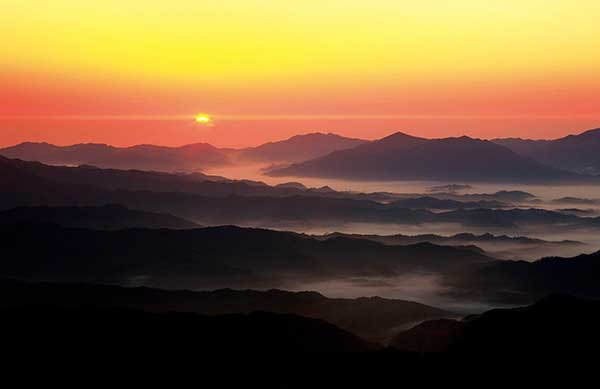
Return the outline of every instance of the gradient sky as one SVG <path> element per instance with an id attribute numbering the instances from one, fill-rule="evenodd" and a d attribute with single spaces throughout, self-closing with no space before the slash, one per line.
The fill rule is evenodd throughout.
<path id="1" fill-rule="evenodd" d="M 312 131 L 331 131 L 355 137 L 376 138 L 398 130 L 429 137 L 467 134 L 483 138 L 510 136 L 553 138 L 600 126 L 600 2 L 596 0 L 410 0 L 107 0 L 99 1 L 63 0 L 0 0 L 0 132 L 0 146 L 31 140 L 57 143 L 100 142 L 122 145 L 149 143 L 174 145 L 205 140 L 220 146 L 244 146 Z M 192 122 L 198 111 L 212 114 L 216 125 L 209 127 Z"/>

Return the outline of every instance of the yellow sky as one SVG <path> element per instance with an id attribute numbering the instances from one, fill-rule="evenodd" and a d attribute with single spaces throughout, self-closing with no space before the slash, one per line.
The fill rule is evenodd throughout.
<path id="1" fill-rule="evenodd" d="M 128 0 L 81 1 L 73 0 L 2 0 L 1 33 L 8 39 L 3 42 L 2 65 L 22 67 L 34 71 L 62 72 L 69 70 L 92 77 L 91 71 L 107 77 L 142 77 L 148 81 L 230 83 L 246 81 L 274 82 L 286 77 L 313 78 L 324 77 L 350 83 L 368 79 L 403 82 L 418 82 L 420 78 L 444 79 L 458 74 L 471 78 L 560 75 L 576 70 L 590 73 L 597 69 L 600 53 L 597 46 L 600 35 L 600 2 L 593 0 L 504 0 L 500 1 L 458 0 L 449 1 L 433 0 L 408 1 L 388 0 L 351 1 L 347 0 L 258 1 L 254 0 Z M 582 77 L 579 72 L 568 77 Z"/>
<path id="2" fill-rule="evenodd" d="M 600 66 L 600 0 L 451 0 L 297 0 L 114 0 L 92 1 L 70 0 L 0 0 L 0 78 L 13 82 L 12 89 L 40 90 L 39 100 L 82 95 L 81 90 L 102 95 L 147 92 L 157 104 L 131 105 L 132 113 L 162 114 L 155 109 L 163 105 L 166 114 L 213 110 L 227 114 L 263 114 L 283 115 L 306 114 L 316 110 L 333 114 L 477 114 L 494 113 L 543 115 L 554 112 L 557 105 L 567 114 L 564 103 L 588 99 L 600 90 L 599 72 Z M 63 109 L 61 114 L 108 111 L 110 107 L 83 107 L 74 103 L 73 112 Z M 482 99 L 491 99 L 490 105 L 508 104 L 503 109 L 475 106 L 481 111 L 465 112 Z M 574 109 L 574 113 L 591 114 L 596 103 Z M 53 113 L 32 101 L 31 112 Z M 119 100 L 114 113 L 126 113 L 126 105 Z M 540 93 L 553 93 L 545 109 Z M 0 97 L 10 103 L 9 91 Z M 507 102 L 508 96 L 517 96 L 517 101 Z M 429 110 L 414 108 L 426 104 Z M 10 106 L 0 113 L 11 113 Z M 23 106 L 12 111 L 24 112 Z M 281 98 L 291 100 L 282 105 Z"/>

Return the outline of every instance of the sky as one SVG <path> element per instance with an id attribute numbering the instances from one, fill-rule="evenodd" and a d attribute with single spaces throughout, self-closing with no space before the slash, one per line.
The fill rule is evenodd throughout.
<path id="1" fill-rule="evenodd" d="M 483 138 L 514 136 L 533 138 L 554 138 L 600 126 L 600 2 L 596 0 L 409 0 L 107 0 L 90 2 L 77 0 L 0 0 L 0 147 L 26 141 L 45 141 L 57 144 L 96 142 L 123 146 L 142 143 L 173 145 L 205 141 L 219 146 L 240 147 L 309 132 L 332 132 L 371 140 L 399 130 L 426 138 L 465 135 Z M 213 120 L 209 125 L 194 122 L 197 113 L 209 114 Z"/>

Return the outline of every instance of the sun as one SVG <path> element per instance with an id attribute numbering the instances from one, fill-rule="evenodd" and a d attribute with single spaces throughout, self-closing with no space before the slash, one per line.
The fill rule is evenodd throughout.
<path id="1" fill-rule="evenodd" d="M 210 124 L 212 121 L 212 117 L 211 119 L 210 115 L 204 114 L 199 114 L 195 116 L 195 121 L 200 124 Z"/>

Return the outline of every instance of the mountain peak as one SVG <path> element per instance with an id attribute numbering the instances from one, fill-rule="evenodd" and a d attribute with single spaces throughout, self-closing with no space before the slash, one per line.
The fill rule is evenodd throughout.
<path id="1" fill-rule="evenodd" d="M 489 141 L 466 136 L 435 139 L 430 139 L 415 137 L 402 132 L 397 132 L 384 138 L 298 164 L 269 172 L 277 176 L 311 176 L 350 179 L 389 180 L 443 180 L 484 181 L 508 181 L 531 182 L 547 180 L 575 180 L 581 177 L 565 172 L 560 172 L 552 168 L 544 166 L 528 158 L 523 157 L 503 146 Z"/>
<path id="2" fill-rule="evenodd" d="M 578 135 L 574 135 L 576 136 L 585 137 L 589 136 L 600 137 L 600 128 L 598 128 L 594 129 L 588 130 Z"/>
<path id="3" fill-rule="evenodd" d="M 380 139 L 379 141 L 385 141 L 395 139 L 423 139 L 425 138 L 416 137 L 408 134 L 404 132 L 399 131 Z"/>
<path id="4" fill-rule="evenodd" d="M 543 164 L 551 166 L 557 169 L 564 170 L 580 174 L 594 176 L 600 175 L 600 160 L 599 156 L 600 138 L 600 128 L 588 130 L 584 132 L 552 140 L 525 140 L 517 138 L 503 139 L 495 140 L 495 142 L 509 148 L 518 154 L 531 158 Z"/>
<path id="5" fill-rule="evenodd" d="M 241 156 L 250 160 L 255 160 L 277 162 L 299 162 L 326 155 L 335 151 L 353 148 L 367 142 L 364 140 L 344 137 L 333 133 L 329 133 L 313 132 L 315 133 L 302 134 L 296 135 L 284 140 L 266 143 L 259 146 L 241 150 Z"/>

